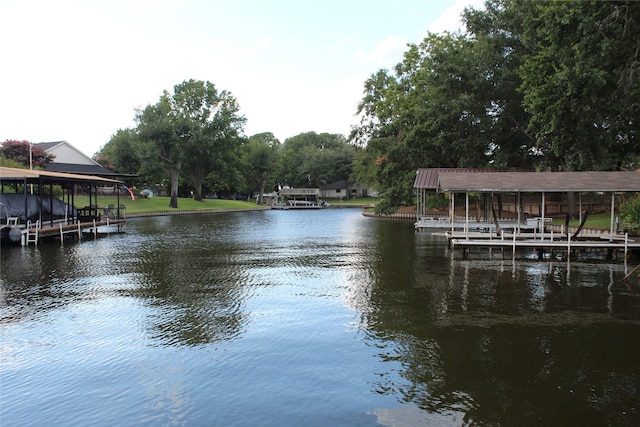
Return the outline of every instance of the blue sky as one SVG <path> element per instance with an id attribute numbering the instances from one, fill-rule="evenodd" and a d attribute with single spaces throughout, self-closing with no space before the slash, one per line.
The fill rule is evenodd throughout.
<path id="1" fill-rule="evenodd" d="M 348 134 L 352 125 L 358 123 L 355 114 L 358 102 L 362 99 L 364 81 L 379 69 L 390 69 L 401 60 L 407 44 L 420 42 L 428 32 L 454 31 L 461 27 L 458 17 L 465 6 L 482 7 L 482 0 L 103 0 L 0 0 L 0 140 L 23 139 L 38 142 L 66 140 L 89 156 L 97 152 L 118 129 L 134 126 L 134 110 L 156 102 L 164 89 L 171 91 L 174 85 L 191 78 L 211 81 L 220 90 L 227 90 L 235 96 L 246 119 L 245 134 L 272 132 L 280 141 L 306 131 Z"/>

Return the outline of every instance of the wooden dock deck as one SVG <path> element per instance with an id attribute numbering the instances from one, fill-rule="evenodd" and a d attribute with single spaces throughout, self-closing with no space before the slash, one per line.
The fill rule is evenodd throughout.
<path id="1" fill-rule="evenodd" d="M 91 236 L 95 238 L 101 235 L 121 232 L 126 221 L 124 218 L 120 219 L 116 219 L 104 218 L 104 219 L 85 222 L 80 222 L 69 224 L 60 223 L 48 226 L 42 227 L 37 223 L 28 223 L 25 227 L 13 228 L 14 235 L 12 240 L 20 241 L 21 246 L 27 246 L 30 244 L 38 245 L 44 239 L 59 238 L 62 243 L 66 237 L 76 238 L 80 240 L 85 236 Z"/>
<path id="2" fill-rule="evenodd" d="M 617 234 L 612 236 L 608 234 L 591 234 L 586 237 L 573 238 L 569 235 L 551 232 L 539 233 L 504 233 L 498 235 L 491 233 L 462 233 L 449 231 L 444 233 L 448 239 L 450 247 L 463 249 L 463 255 L 468 257 L 470 248 L 485 248 L 510 249 L 514 258 L 518 249 L 526 248 L 536 250 L 541 255 L 546 251 L 553 252 L 562 251 L 569 256 L 573 251 L 582 250 L 605 251 L 610 254 L 614 251 L 623 252 L 626 260 L 630 250 L 640 249 L 640 241 L 629 238 L 628 234 Z"/>

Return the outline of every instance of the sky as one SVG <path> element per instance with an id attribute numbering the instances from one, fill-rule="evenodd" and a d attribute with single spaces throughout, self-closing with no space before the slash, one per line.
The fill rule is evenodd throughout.
<path id="1" fill-rule="evenodd" d="M 352 126 L 357 124 L 356 109 L 363 96 L 364 81 L 380 69 L 390 70 L 401 61 L 409 43 L 420 43 L 428 33 L 461 30 L 460 14 L 466 6 L 483 7 L 480 0 L 50 0 L 0 0 L 0 140 L 27 140 L 35 143 L 65 140 L 88 156 L 94 156 L 119 129 L 134 127 L 135 110 L 157 102 L 164 90 L 172 92 L 175 85 L 190 79 L 208 81 L 235 97 L 246 120 L 245 136 L 269 131 L 282 142 L 303 132 L 327 133 L 348 135 Z"/>

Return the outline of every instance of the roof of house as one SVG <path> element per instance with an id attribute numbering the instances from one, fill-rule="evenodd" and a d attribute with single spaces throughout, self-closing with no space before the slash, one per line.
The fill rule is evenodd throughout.
<path id="1" fill-rule="evenodd" d="M 640 173 L 634 172 L 615 172 L 599 171 L 577 172 L 488 172 L 445 173 L 438 175 L 438 190 L 444 192 L 581 192 L 640 192 Z"/>
<path id="2" fill-rule="evenodd" d="M 37 146 L 45 151 L 47 151 L 51 150 L 51 149 L 63 144 L 69 144 L 65 141 L 55 141 L 51 142 L 45 142 L 35 143 L 34 146 Z"/>
<path id="3" fill-rule="evenodd" d="M 100 164 L 90 157 L 67 141 L 54 141 L 52 142 L 40 142 L 33 145 L 41 148 L 46 152 L 55 154 L 56 156 L 52 163 L 68 163 L 67 158 L 69 150 L 82 158 L 87 162 L 81 164 L 91 164 L 98 165 Z M 65 153 L 62 158 L 60 157 L 61 153 Z M 62 150 L 66 149 L 66 153 Z"/>
<path id="4" fill-rule="evenodd" d="M 340 189 L 345 189 L 353 186 L 357 183 L 355 181 L 351 181 L 341 180 L 326 185 L 323 187 L 325 190 Z"/>
<path id="5" fill-rule="evenodd" d="M 46 165 L 45 170 L 52 172 L 58 172 L 101 176 L 105 177 L 124 176 L 119 174 L 103 167 L 98 164 L 91 165 L 85 164 L 59 163 L 53 162 Z"/>
<path id="6" fill-rule="evenodd" d="M 76 174 L 93 175 L 112 178 L 120 177 L 118 178 L 134 177 L 138 176 L 137 174 L 123 173 L 117 173 L 104 167 L 68 142 L 66 141 L 56 141 L 52 142 L 43 142 L 34 144 L 48 152 L 63 145 L 69 148 L 86 159 L 86 163 L 72 163 L 61 161 L 61 158 L 57 158 L 45 166 L 45 170 L 52 172 L 58 172 Z"/>

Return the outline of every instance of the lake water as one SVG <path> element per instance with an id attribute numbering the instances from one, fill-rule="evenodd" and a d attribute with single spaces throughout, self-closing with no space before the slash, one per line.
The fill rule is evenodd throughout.
<path id="1" fill-rule="evenodd" d="M 125 234 L 74 243 L 2 248 L 0 292 L 0 426 L 517 426 L 640 426 L 640 287 L 635 281 L 626 286 L 622 279 L 632 266 L 616 263 L 476 257 L 468 260 L 447 247 L 446 239 L 427 233 L 414 233 L 412 223 L 362 217 L 359 209 L 328 209 L 317 211 L 266 211 L 129 219 Z"/>

